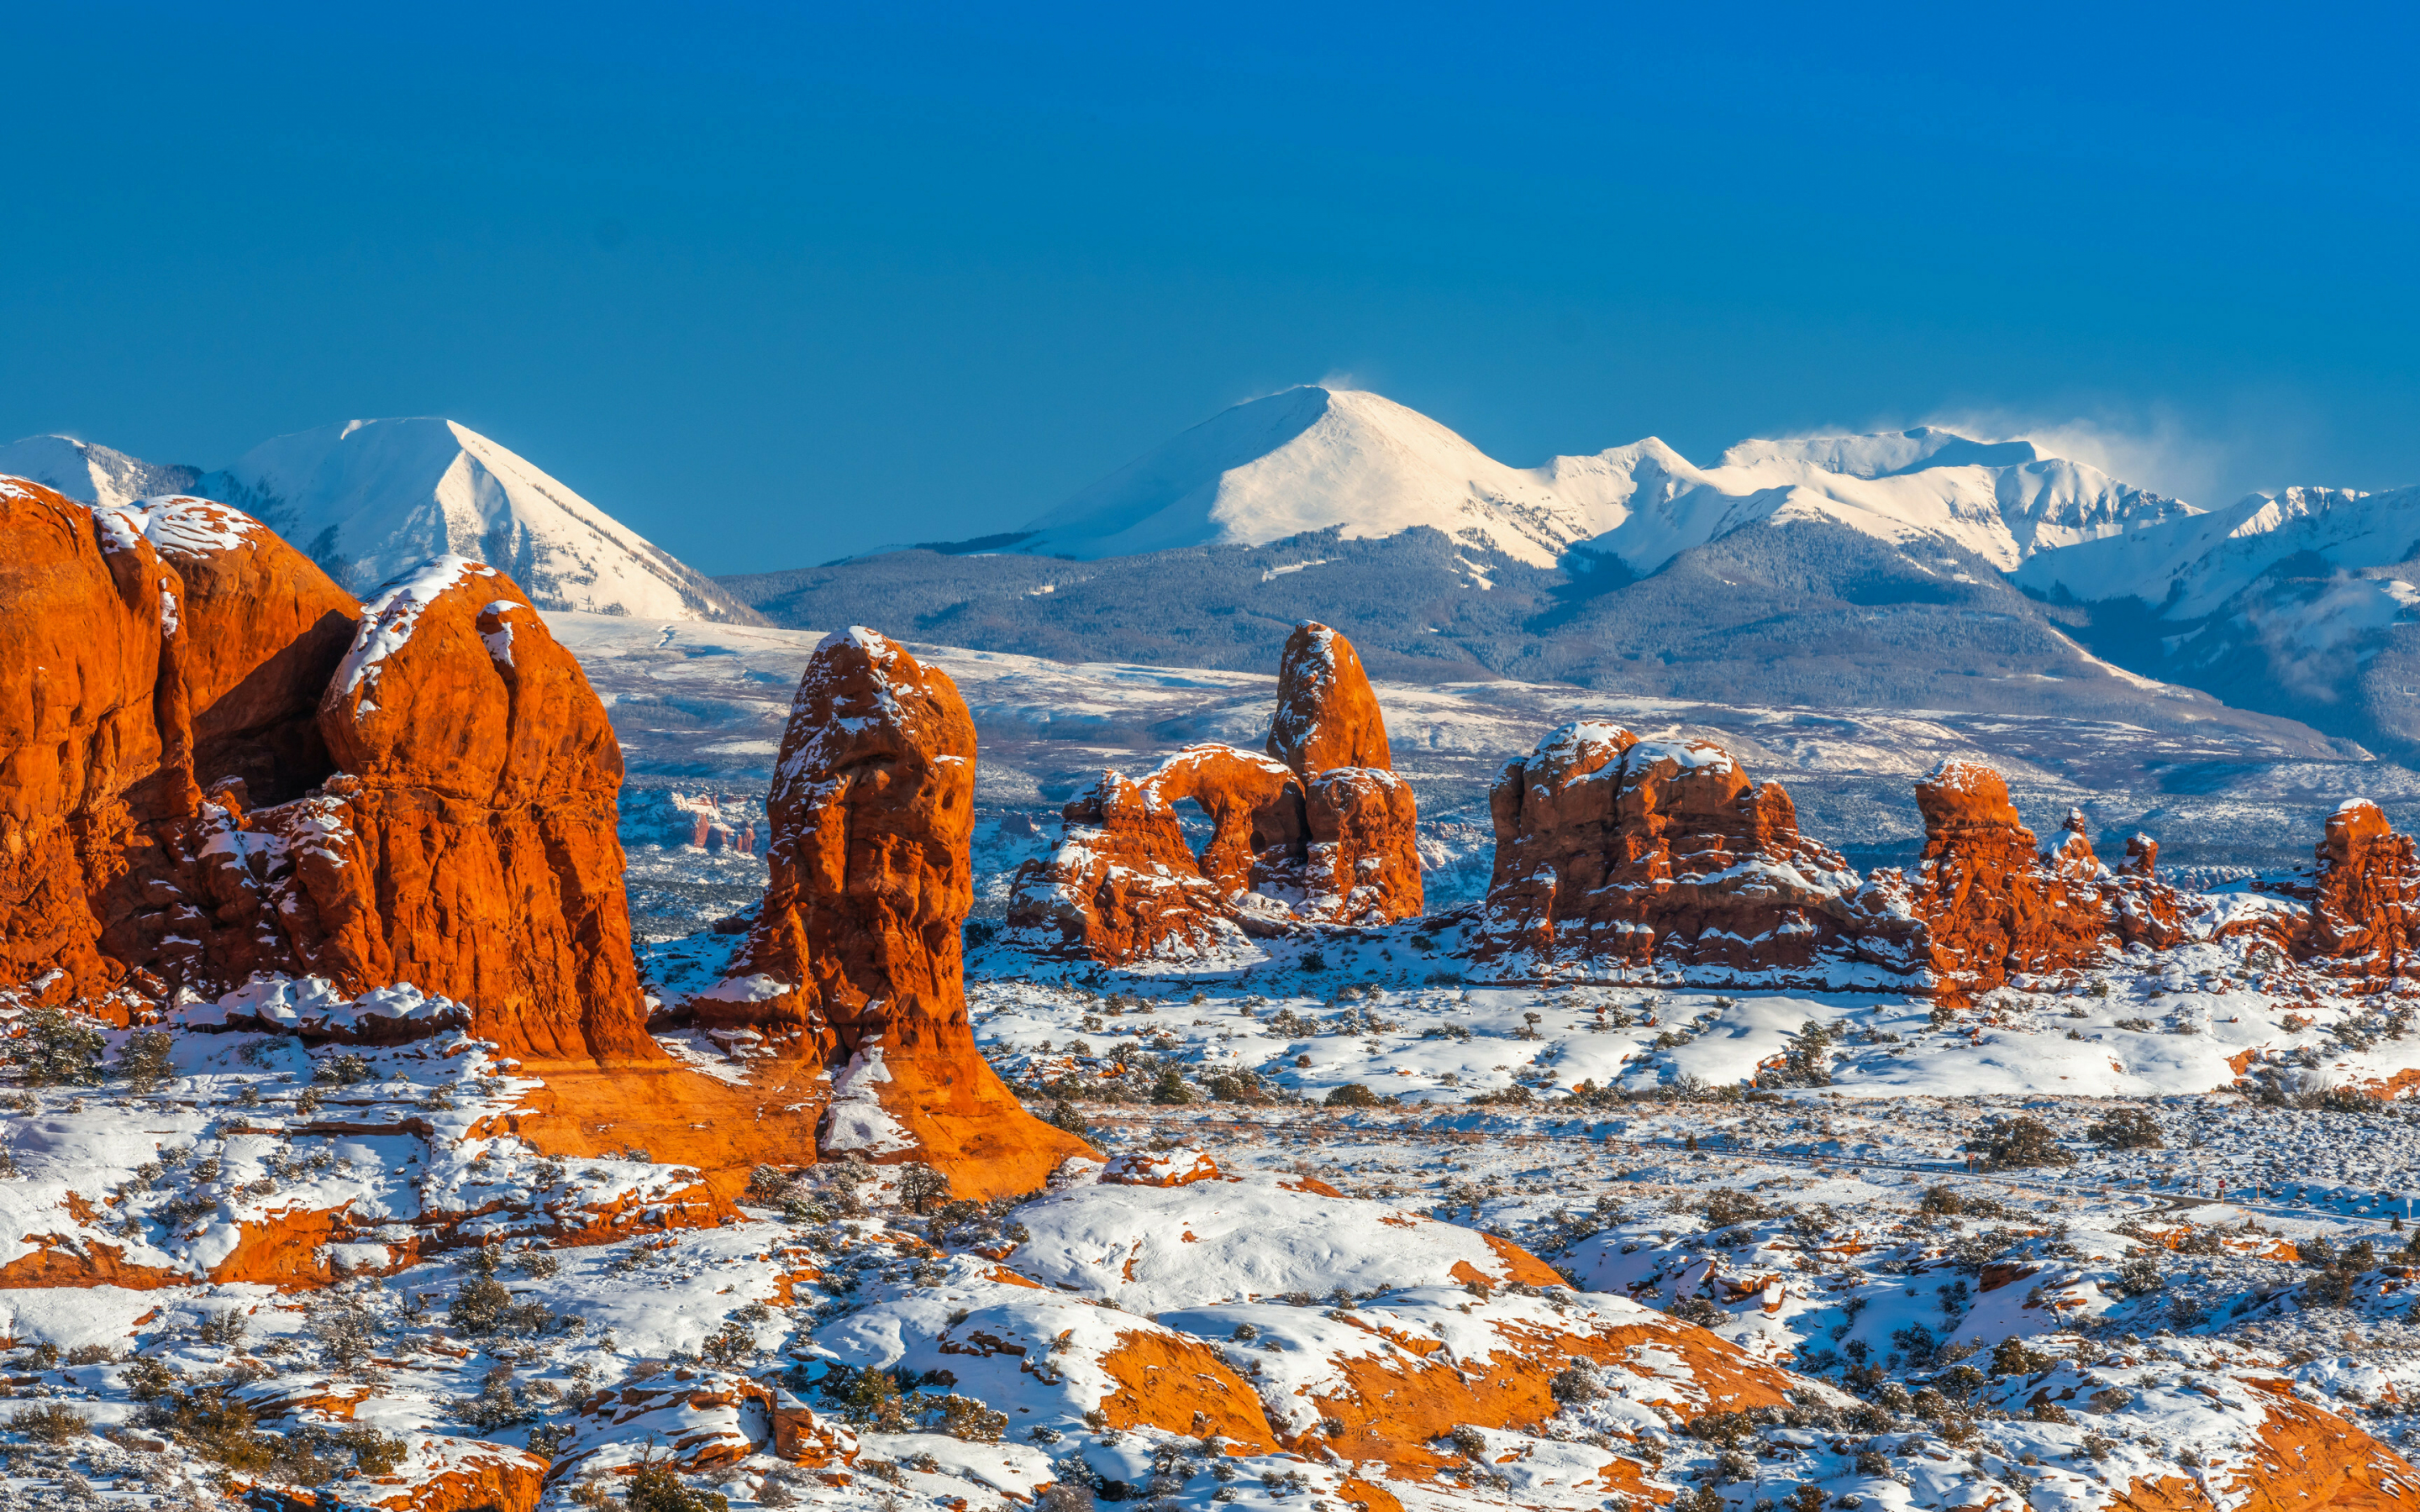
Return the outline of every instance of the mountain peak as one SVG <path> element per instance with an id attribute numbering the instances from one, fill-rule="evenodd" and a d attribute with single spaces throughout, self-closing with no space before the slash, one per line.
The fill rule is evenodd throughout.
<path id="1" fill-rule="evenodd" d="M 2006 569 L 2042 550 L 2196 512 L 2020 440 L 1982 440 L 1934 425 L 1882 434 L 1742 441 L 1704 470 L 1656 438 L 1522 470 L 1495 460 L 1441 423 L 1373 392 L 1307 384 L 1233 407 L 1155 449 L 1032 522 L 1020 551 L 1093 559 L 1202 545 L 1257 545 L 1331 528 L 1350 538 L 1382 537 L 1426 526 L 1470 547 L 1544 566 L 1580 545 L 1650 573 L 1680 552 L 1758 520 L 1823 517 L 1895 543 L 1924 535 L 1948 540 Z"/>
<path id="2" fill-rule="evenodd" d="M 0 447 L 0 475 L 23 476 L 77 501 L 103 507 L 122 506 L 145 497 L 181 492 L 193 486 L 198 470 L 184 466 L 150 464 L 109 447 L 62 435 L 32 436 Z"/>
<path id="3" fill-rule="evenodd" d="M 753 620 L 754 615 L 719 588 L 514 452 L 459 423 L 436 415 L 344 421 L 271 439 L 194 484 L 194 491 L 244 508 L 302 548 L 353 593 L 364 594 L 430 557 L 455 553 L 478 559 L 508 573 L 540 608 L 678 619 Z"/>

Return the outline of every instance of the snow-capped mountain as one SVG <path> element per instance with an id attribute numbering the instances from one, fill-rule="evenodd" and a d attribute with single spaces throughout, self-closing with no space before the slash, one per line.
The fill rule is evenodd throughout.
<path id="1" fill-rule="evenodd" d="M 458 423 L 427 417 L 348 422 L 272 439 L 192 485 L 194 491 L 248 510 L 303 549 L 358 594 L 423 561 L 448 552 L 473 557 L 507 571 L 540 607 L 671 619 L 755 619 L 723 591 L 517 454 Z"/>
<path id="2" fill-rule="evenodd" d="M 111 448 L 58 435 L 28 437 L 0 447 L 0 475 L 24 477 L 81 501 L 113 508 L 142 498 L 189 490 L 198 472 L 190 467 L 148 463 Z"/>
<path id="3" fill-rule="evenodd" d="M 2164 524 L 2030 561 L 2015 574 L 2020 585 L 2046 594 L 2062 593 L 2086 602 L 2133 596 L 2159 609 L 2162 618 L 2178 622 L 2209 615 L 2281 562 L 2307 553 L 2317 562 L 2346 569 L 2379 567 L 2420 557 L 2420 486 L 2373 494 L 2337 488 L 2299 486 L 2248 496 L 2222 511 Z"/>
<path id="4" fill-rule="evenodd" d="M 2007 571 L 2037 553 L 2195 515 L 2192 506 L 2120 483 L 2088 465 L 2043 455 L 2030 441 L 1981 441 L 1932 427 L 1887 435 L 1741 442 L 1712 468 L 1700 468 L 1654 437 L 1589 456 L 1561 456 L 1527 470 L 1499 463 L 1439 423 L 1372 393 L 1305 386 L 1234 407 L 1168 442 L 1031 523 L 1016 550 L 1088 560 L 1204 545 L 1252 546 L 1337 527 L 1348 540 L 1383 537 L 1422 526 L 1534 566 L 1550 566 L 1573 549 L 1619 558 L 1635 573 L 1652 573 L 1675 555 L 1753 523 L 1823 519 L 1894 544 L 1944 539 Z"/>

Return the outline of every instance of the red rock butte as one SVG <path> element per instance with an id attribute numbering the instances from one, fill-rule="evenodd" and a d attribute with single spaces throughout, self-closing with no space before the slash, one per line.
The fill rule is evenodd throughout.
<path id="1" fill-rule="evenodd" d="M 1286 642 L 1266 756 L 1221 745 L 1186 747 L 1139 780 L 1111 769 L 1063 810 L 1063 839 L 1051 858 L 1025 863 L 1016 879 L 1008 918 L 1009 939 L 1038 953 L 1120 966 L 1205 958 L 1232 946 L 1238 934 L 1274 934 L 1309 926 L 1388 924 L 1421 915 L 1424 903 L 1417 843 L 1417 804 L 1410 785 L 1394 773 L 1381 712 L 1357 655 L 1342 634 L 1305 621 Z M 1213 834 L 1198 856 L 1187 842 L 1174 805 L 1195 802 L 1212 821 Z"/>
<path id="2" fill-rule="evenodd" d="M 954 687 L 868 631 L 829 641 L 803 681 L 771 809 L 774 887 L 748 949 L 752 974 L 787 973 L 791 990 L 729 1014 L 794 1029 L 800 1053 L 738 1088 L 675 1065 L 651 1038 L 632 949 L 616 819 L 621 748 L 584 674 L 518 587 L 492 566 L 439 557 L 360 605 L 271 531 L 225 504 L 178 497 L 98 511 L 23 480 L 0 481 L 0 991 L 126 1024 L 157 1019 L 173 997 L 221 996 L 263 974 L 322 978 L 348 995 L 404 982 L 465 1006 L 461 1011 L 301 1031 L 360 1039 L 407 1038 L 463 1024 L 545 1080 L 509 1126 L 549 1153 L 590 1156 L 641 1144 L 661 1160 L 700 1165 L 726 1201 L 756 1162 L 803 1165 L 831 1152 L 934 1160 L 971 1196 L 1032 1189 L 1080 1142 L 1025 1115 L 974 1051 L 965 1011 L 957 933 L 970 903 L 973 729 Z"/>

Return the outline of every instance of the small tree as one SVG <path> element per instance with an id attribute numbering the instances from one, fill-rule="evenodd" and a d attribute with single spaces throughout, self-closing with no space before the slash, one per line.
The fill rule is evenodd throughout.
<path id="1" fill-rule="evenodd" d="M 1152 1092 L 1152 1103 L 1162 1105 L 1183 1105 L 1190 1103 L 1196 1100 L 1195 1094 L 1186 1082 L 1180 1070 L 1172 1065 L 1162 1067 L 1158 1074 Z"/>
<path id="2" fill-rule="evenodd" d="M 2058 1144 L 2048 1125 L 2029 1115 L 1988 1124 L 1965 1148 L 1979 1154 L 1987 1169 L 2071 1165 L 2076 1158 Z"/>
<path id="3" fill-rule="evenodd" d="M 1088 1134 L 1091 1126 L 1074 1103 L 1063 1098 L 1054 1102 L 1046 1119 L 1050 1125 L 1080 1137 Z"/>
<path id="4" fill-rule="evenodd" d="M 908 1164 L 900 1167 L 897 1190 L 901 1202 L 918 1214 L 930 1213 L 950 1200 L 952 1194 L 950 1180 L 946 1174 L 931 1166 L 919 1164 Z"/>
<path id="5" fill-rule="evenodd" d="M 137 1093 L 151 1093 L 173 1077 L 174 1072 L 171 1057 L 172 1038 L 163 1031 L 137 1030 L 131 1034 L 120 1052 L 116 1067 L 117 1072 Z"/>
<path id="6" fill-rule="evenodd" d="M 2095 1143 L 2113 1149 L 2151 1149 L 2166 1148 L 2158 1124 L 2146 1110 L 2134 1108 L 2117 1108 L 2086 1129 L 2086 1135 Z"/>
<path id="7" fill-rule="evenodd" d="M 86 1020 L 55 1008 L 37 1008 L 22 1018 L 23 1034 L 14 1046 L 13 1056 L 29 1086 L 90 1085 L 100 1081 L 99 1066 L 106 1042 L 101 1031 Z"/>

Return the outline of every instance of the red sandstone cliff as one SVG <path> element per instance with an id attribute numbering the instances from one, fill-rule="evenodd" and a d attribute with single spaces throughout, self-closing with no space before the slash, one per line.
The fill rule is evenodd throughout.
<path id="1" fill-rule="evenodd" d="M 305 558 L 247 515 L 207 501 L 172 497 L 99 512 L 17 479 L 0 486 L 0 745 L 11 750 L 0 795 L 0 980 L 123 1021 L 182 988 L 214 995 L 261 971 L 325 975 L 349 993 L 402 981 L 472 1004 L 473 1029 L 517 1056 L 653 1058 L 631 957 L 614 810 L 621 758 L 599 702 L 516 587 L 490 568 L 449 558 L 385 594 L 368 615 Z"/>

